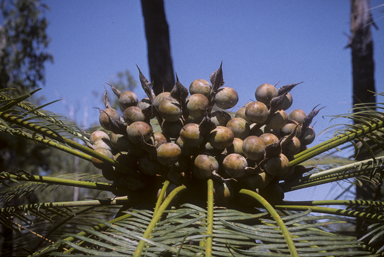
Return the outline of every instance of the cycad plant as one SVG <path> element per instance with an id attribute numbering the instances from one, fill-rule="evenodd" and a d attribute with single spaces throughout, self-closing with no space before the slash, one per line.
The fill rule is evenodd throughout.
<path id="1" fill-rule="evenodd" d="M 149 98 L 139 101 L 133 92 L 121 92 L 112 86 L 113 91 L 119 99 L 122 116 L 110 106 L 108 98 L 105 93 L 105 108 L 100 110 L 100 128 L 88 134 L 65 120 L 27 102 L 27 98 L 37 91 L 18 97 L 12 97 L 4 90 L 0 92 L 0 132 L 29 139 L 33 143 L 44 144 L 89 161 L 100 170 L 100 175 L 92 176 L 80 173 L 75 180 L 70 170 L 67 176 L 51 176 L 33 175 L 27 170 L 5 170 L 0 173 L 2 207 L 0 211 L 0 221 L 3 227 L 14 230 L 13 242 L 14 254 L 37 256 L 91 255 L 100 256 L 374 256 L 383 255 L 384 216 L 382 211 L 384 202 L 376 200 L 285 201 L 283 193 L 348 179 L 352 184 L 364 179 L 371 181 L 380 191 L 382 183 L 384 157 L 378 154 L 384 147 L 383 113 L 372 108 L 384 109 L 382 104 L 356 106 L 360 111 L 340 117 L 358 121 L 357 125 L 345 125 L 337 130 L 332 138 L 307 149 L 314 137 L 314 130 L 309 126 L 320 110 L 315 108 L 307 115 L 299 109 L 286 113 L 292 101 L 291 91 L 297 84 L 285 85 L 278 90 L 273 85 L 263 84 L 257 88 L 254 102 L 249 103 L 235 114 L 223 111 L 237 105 L 237 92 L 224 86 L 222 67 L 210 75 L 211 84 L 204 80 L 194 80 L 188 91 L 178 79 L 171 92 L 155 95 L 149 82 L 139 70 L 141 85 Z M 12 204 L 30 194 L 55 190 L 59 188 L 76 187 L 110 192 L 115 196 L 107 199 L 86 199 L 77 201 Z M 357 148 L 362 145 L 368 154 L 366 160 L 356 161 L 328 154 L 349 142 Z M 357 217 L 371 222 L 363 238 L 356 238 L 351 230 Z M 6 256 L 7 249 L 1 249 Z"/>

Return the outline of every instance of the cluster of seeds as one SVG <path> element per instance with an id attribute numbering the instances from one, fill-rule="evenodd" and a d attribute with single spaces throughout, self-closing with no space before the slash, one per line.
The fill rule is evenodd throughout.
<path id="1" fill-rule="evenodd" d="M 131 190 L 144 190 L 148 185 L 157 181 L 169 180 L 176 185 L 193 183 L 202 180 L 213 179 L 215 186 L 215 200 L 227 204 L 241 187 L 258 191 L 266 196 L 271 193 L 281 200 L 284 196 L 278 185 L 279 180 L 288 180 L 303 173 L 303 167 L 289 167 L 289 161 L 315 139 L 315 132 L 310 125 L 313 118 L 319 111 L 314 108 L 307 116 L 301 108 L 293 110 L 287 114 L 286 110 L 291 106 L 293 98 L 289 92 L 299 83 L 284 86 L 278 89 L 269 83 L 258 86 L 255 93 L 256 100 L 248 103 L 237 111 L 235 116 L 224 110 L 234 108 L 238 102 L 238 93 L 230 87 L 223 87 L 224 83 L 221 67 L 210 76 L 210 82 L 200 79 L 193 81 L 188 89 L 182 85 L 178 79 L 171 92 L 165 92 L 155 95 L 149 82 L 139 70 L 141 84 L 148 97 L 138 101 L 136 94 L 130 91 L 121 92 L 112 86 L 113 91 L 119 99 L 119 105 L 122 115 L 110 106 L 106 93 L 104 99 L 106 108 L 100 111 L 100 125 L 106 130 L 112 132 L 108 134 L 102 131 L 96 131 L 91 134 L 92 149 L 116 161 L 117 165 L 113 166 L 94 158 L 93 162 L 96 167 L 101 169 L 104 177 L 114 183 L 120 191 L 115 193 L 122 194 Z M 151 122 L 160 124 L 158 131 L 154 131 Z"/>

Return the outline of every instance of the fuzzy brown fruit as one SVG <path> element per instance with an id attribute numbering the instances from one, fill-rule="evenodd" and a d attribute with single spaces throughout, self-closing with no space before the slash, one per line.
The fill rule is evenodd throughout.
<path id="1" fill-rule="evenodd" d="M 229 109 L 234 107 L 237 103 L 239 99 L 237 92 L 233 89 L 228 87 L 223 87 L 221 88 L 220 88 L 215 96 L 215 104 L 220 108 L 225 109 Z"/>
<path id="2" fill-rule="evenodd" d="M 226 156 L 223 161 L 223 166 L 225 171 L 230 177 L 234 178 L 238 178 L 243 177 L 245 173 L 245 168 L 248 166 L 247 161 L 242 155 L 234 153 L 233 153 Z"/>
<path id="3" fill-rule="evenodd" d="M 254 101 L 247 106 L 245 112 L 246 119 L 250 121 L 250 122 L 254 122 L 260 124 L 262 124 L 267 120 L 269 113 L 267 106 L 263 103 L 258 101 Z"/>
<path id="4" fill-rule="evenodd" d="M 152 128 L 148 123 L 141 121 L 137 121 L 135 122 L 134 122 L 129 126 L 127 128 L 128 139 L 133 143 L 135 144 L 139 144 L 141 141 L 143 137 L 145 141 L 148 141 L 152 135 Z"/>
<path id="5" fill-rule="evenodd" d="M 190 84 L 189 91 L 191 95 L 198 93 L 205 95 L 207 98 L 209 95 L 211 90 L 211 86 L 209 82 L 203 79 L 196 79 Z"/>
<path id="6" fill-rule="evenodd" d="M 158 161 L 162 164 L 165 165 L 171 165 L 175 163 L 177 161 L 181 154 L 181 150 L 179 146 L 177 144 L 173 143 L 165 143 L 161 145 L 156 149 L 157 157 Z"/>
<path id="7" fill-rule="evenodd" d="M 289 166 L 289 161 L 287 157 L 283 154 L 281 154 L 278 156 L 269 158 L 265 164 L 264 167 L 265 172 L 269 173 L 271 175 L 276 176 L 280 176 L 288 172 Z"/>
<path id="8" fill-rule="evenodd" d="M 256 89 L 255 94 L 255 96 L 256 100 L 263 103 L 267 106 L 269 106 L 272 98 L 278 96 L 278 92 L 276 88 L 273 85 L 269 84 L 262 84 Z"/>
<path id="9" fill-rule="evenodd" d="M 199 125 L 195 123 L 188 123 L 182 128 L 180 132 L 180 136 L 185 145 L 192 147 L 196 147 L 202 144 L 204 139 L 200 133 L 199 126 Z"/>
<path id="10" fill-rule="evenodd" d="M 222 126 L 217 126 L 215 129 L 210 132 L 209 141 L 213 148 L 218 149 L 223 149 L 230 146 L 233 142 L 234 136 L 233 132 L 229 128 Z"/>
<path id="11" fill-rule="evenodd" d="M 205 154 L 200 154 L 195 158 L 194 163 L 194 169 L 193 171 L 196 176 L 201 179 L 205 179 L 211 177 L 212 173 L 212 171 L 216 170 L 216 172 L 219 168 L 219 165 L 217 161 L 214 156 L 212 156 Z"/>
<path id="12" fill-rule="evenodd" d="M 238 117 L 230 120 L 226 125 L 229 129 L 231 129 L 234 134 L 234 135 L 236 138 L 245 139 L 250 133 L 250 128 L 249 124 L 245 119 Z"/>
<path id="13" fill-rule="evenodd" d="M 248 137 L 244 139 L 243 146 L 243 152 L 245 156 L 251 160 L 257 161 L 257 160 L 261 159 L 264 155 L 265 149 L 265 145 L 261 139 L 259 137 L 255 136 L 248 136 Z"/>

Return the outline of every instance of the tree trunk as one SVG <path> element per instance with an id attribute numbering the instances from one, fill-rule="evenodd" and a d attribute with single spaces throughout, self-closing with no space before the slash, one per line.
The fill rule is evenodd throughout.
<path id="1" fill-rule="evenodd" d="M 376 101 L 375 96 L 367 90 L 375 91 L 374 74 L 373 45 L 373 43 L 370 26 L 372 25 L 372 19 L 370 11 L 370 0 L 351 0 L 351 40 L 350 45 L 352 52 L 352 62 L 353 84 L 353 104 L 361 103 L 374 102 Z"/>
<path id="2" fill-rule="evenodd" d="M 351 28 L 351 35 L 349 47 L 351 48 L 352 60 L 353 92 L 353 104 L 364 103 L 372 103 L 376 102 L 374 94 L 368 91 L 375 92 L 374 71 L 373 48 L 373 41 L 370 28 L 373 23 L 372 17 L 370 11 L 370 0 L 351 0 L 351 20 L 350 24 Z M 379 200 L 376 198 L 381 198 L 380 191 L 377 187 L 378 186 L 368 181 L 362 181 L 356 185 L 356 199 L 375 200 Z M 369 224 L 365 219 L 357 219 L 356 230 L 356 235 L 358 238 L 364 235 Z M 358 160 L 372 157 L 369 153 L 363 149 L 357 156 Z M 369 144 L 373 147 L 375 145 Z"/>
<path id="3" fill-rule="evenodd" d="M 168 25 L 166 19 L 163 0 L 141 0 L 142 8 L 144 19 L 148 53 L 148 60 L 151 80 L 153 84 L 153 90 L 156 95 L 164 91 L 171 91 L 175 83 L 172 60 L 170 51 L 169 32 Z"/>

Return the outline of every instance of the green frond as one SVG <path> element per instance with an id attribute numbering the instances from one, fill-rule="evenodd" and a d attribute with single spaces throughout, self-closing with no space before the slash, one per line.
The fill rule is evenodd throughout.
<path id="1" fill-rule="evenodd" d="M 0 111 L 2 112 L 11 110 L 15 113 L 18 113 L 20 118 L 34 119 L 32 120 L 43 122 L 46 126 L 59 133 L 63 132 L 74 137 L 80 138 L 84 141 L 89 141 L 89 136 L 80 129 L 74 122 L 67 119 L 66 117 L 49 112 L 42 109 L 51 104 L 52 104 L 58 101 L 53 101 L 44 105 L 38 106 L 25 100 L 27 99 L 40 89 L 37 89 L 29 93 L 19 97 L 13 97 L 5 92 L 0 92 L 0 96 L 1 102 Z"/>
<path id="2" fill-rule="evenodd" d="M 336 127 L 343 127 L 334 132 L 334 137 L 310 148 L 294 156 L 294 160 L 290 161 L 290 166 L 294 166 L 334 148 L 349 142 L 358 141 L 366 148 L 372 158 L 375 158 L 377 150 L 384 151 L 384 125 L 383 112 L 376 111 L 372 106 L 365 106 L 361 107 L 354 107 L 357 112 L 332 116 L 332 119 L 341 118 L 348 119 L 359 123 L 353 125 L 349 124 L 342 124 L 334 125 L 327 129 L 328 131 Z M 367 138 L 375 144 L 372 148 L 370 144 L 367 144 L 366 139 Z M 383 103 L 377 103 L 381 106 L 384 105 Z M 377 148 L 374 152 L 373 147 Z M 384 107 L 376 107 L 377 108 L 382 108 Z"/>
<path id="3" fill-rule="evenodd" d="M 30 194 L 38 190 L 41 191 L 55 188 L 60 185 L 65 186 L 70 186 L 100 190 L 112 191 L 116 188 L 108 183 L 98 182 L 92 182 L 88 180 L 93 180 L 98 181 L 101 177 L 101 175 L 96 175 L 92 176 L 88 174 L 77 174 L 78 180 L 68 179 L 73 177 L 73 173 L 70 173 L 62 175 L 58 175 L 54 177 L 44 176 L 32 175 L 25 171 L 18 171 L 16 172 L 0 172 L 0 181 L 10 181 L 17 182 L 10 186 L 2 188 L 0 191 L 0 199 L 3 204 L 9 202 L 13 199 L 17 198 L 21 198 Z"/>
<path id="4" fill-rule="evenodd" d="M 277 206 L 273 207 L 261 198 L 256 197 L 268 211 L 263 208 L 257 208 L 244 212 L 237 210 L 214 206 L 214 197 L 209 201 L 210 195 L 215 196 L 212 192 L 212 181 L 208 180 L 208 198 L 207 207 L 203 208 L 189 203 L 182 204 L 178 207 L 173 206 L 168 208 L 173 199 L 186 188 L 180 187 L 169 195 L 155 212 L 144 209 L 127 209 L 126 214 L 107 222 L 100 219 L 93 219 L 98 225 L 88 228 L 77 234 L 71 233 L 67 237 L 32 256 L 42 256 L 46 254 L 52 256 L 73 255 L 116 256 L 207 256 L 270 256 L 292 256 L 289 244 L 293 247 L 299 256 L 369 256 L 369 246 L 353 237 L 338 234 L 333 231 L 332 226 L 346 222 L 333 215 L 327 215 L 315 216 L 311 215 L 316 204 L 328 204 L 328 202 L 314 202 L 306 206 L 300 211 L 293 212 L 279 211 L 287 208 Z M 336 202 L 338 204 L 383 205 L 380 203 L 354 201 L 356 202 Z M 250 191 L 241 191 L 253 197 L 255 193 Z M 374 232 L 366 236 L 376 240 Z M 377 232 L 381 228 L 379 224 L 373 227 Z M 212 238 L 211 243 L 207 242 L 207 238 Z"/>
<path id="5" fill-rule="evenodd" d="M 361 176 L 367 176 L 376 174 L 378 172 L 383 172 L 384 156 L 382 157 L 377 157 L 374 159 L 370 159 L 345 165 L 331 169 L 321 171 L 302 177 L 296 179 L 290 180 L 280 183 L 280 184 L 285 192 L 291 191 L 313 186 L 332 182 L 339 181 L 349 178 L 358 178 Z"/>

